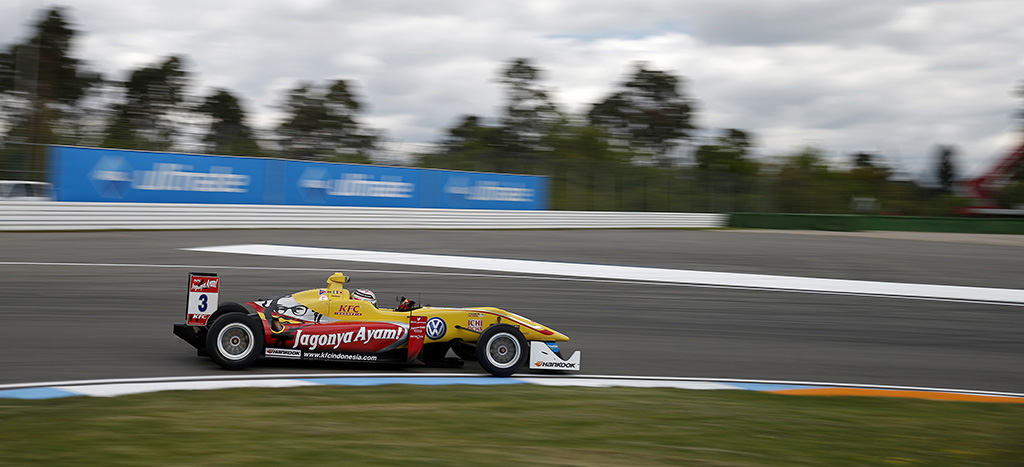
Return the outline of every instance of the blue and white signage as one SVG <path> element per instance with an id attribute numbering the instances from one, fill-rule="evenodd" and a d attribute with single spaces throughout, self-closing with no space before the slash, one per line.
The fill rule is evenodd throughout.
<path id="1" fill-rule="evenodd" d="M 165 202 L 190 203 L 258 204 L 264 202 L 263 186 L 266 171 L 263 161 L 246 158 L 228 158 L 208 156 L 62 147 L 55 147 L 51 172 L 58 200 L 71 201 Z"/>
<path id="2" fill-rule="evenodd" d="M 402 168 L 347 164 L 336 164 L 293 161 L 289 161 L 286 178 L 285 204 L 302 204 L 348 206 L 405 207 L 420 207 L 419 186 L 419 174 L 422 170 Z"/>
<path id="3" fill-rule="evenodd" d="M 546 206 L 547 192 L 544 178 L 502 174 L 446 171 L 435 171 L 438 179 L 436 192 L 441 196 L 439 205 L 452 208 L 497 209 L 523 209 L 516 206 L 538 205 Z"/>
<path id="4" fill-rule="evenodd" d="M 53 147 L 51 157 L 51 179 L 59 201 L 86 201 L 236 204 L 266 204 L 431 208 L 533 210 L 547 208 L 547 181 L 546 177 L 348 164 L 326 163 L 243 157 L 213 156 L 66 147 Z"/>

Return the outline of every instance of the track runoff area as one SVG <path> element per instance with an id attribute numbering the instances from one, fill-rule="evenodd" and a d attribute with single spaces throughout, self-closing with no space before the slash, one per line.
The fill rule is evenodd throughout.
<path id="1" fill-rule="evenodd" d="M 696 390 L 748 390 L 790 395 L 851 395 L 989 402 L 1024 403 L 1024 394 L 939 388 L 791 381 L 581 375 L 577 376 L 547 375 L 500 378 L 471 374 L 340 373 L 335 374 L 240 376 L 222 376 L 88 380 L 0 385 L 0 398 L 43 399 L 77 396 L 106 397 L 169 390 L 200 390 L 251 387 L 276 388 L 322 385 L 363 386 L 394 384 L 432 385 L 493 385 L 528 384 L 556 386 L 673 388 Z M 469 270 L 478 272 L 557 277 L 563 280 L 686 284 L 690 286 L 782 291 L 802 293 L 851 295 L 1024 306 L 1024 290 L 812 278 L 755 274 L 741 274 L 686 270 L 492 258 L 290 246 L 266 244 L 239 244 L 193 248 L 188 251 L 328 260 Z"/>

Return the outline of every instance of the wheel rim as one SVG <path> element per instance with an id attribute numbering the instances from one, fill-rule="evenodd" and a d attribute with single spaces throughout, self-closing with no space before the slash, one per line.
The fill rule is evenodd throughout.
<path id="1" fill-rule="evenodd" d="M 219 353 L 226 359 L 234 361 L 241 360 L 248 356 L 253 351 L 254 336 L 252 330 L 247 326 L 241 323 L 231 323 L 224 327 L 219 333 L 217 343 Z"/>
<path id="2" fill-rule="evenodd" d="M 491 337 L 487 344 L 486 356 L 489 362 L 494 366 L 501 369 L 512 367 L 517 361 L 521 351 L 519 340 L 512 335 L 506 332 L 498 333 Z"/>

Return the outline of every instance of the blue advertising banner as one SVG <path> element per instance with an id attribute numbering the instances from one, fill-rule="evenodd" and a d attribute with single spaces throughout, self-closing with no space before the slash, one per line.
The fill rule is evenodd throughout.
<path id="1" fill-rule="evenodd" d="M 546 177 L 436 170 L 423 170 L 421 174 L 421 184 L 424 188 L 422 207 L 481 209 L 547 209 L 548 191 Z"/>
<path id="2" fill-rule="evenodd" d="M 53 147 L 51 155 L 51 178 L 59 201 L 173 203 L 264 204 L 265 161 L 256 159 L 129 151 L 66 147 Z"/>
<path id="3" fill-rule="evenodd" d="M 285 182 L 285 195 L 284 204 L 309 205 L 395 207 L 420 207 L 420 193 L 423 189 L 419 182 L 421 170 L 404 168 L 386 167 L 351 164 L 339 164 L 293 161 L 288 161 Z"/>
<path id="4" fill-rule="evenodd" d="M 51 179 L 59 201 L 85 201 L 235 204 L 272 204 L 383 207 L 537 210 L 547 208 L 548 189 L 546 177 L 297 161 L 259 158 L 195 155 L 68 147 L 51 147 Z"/>

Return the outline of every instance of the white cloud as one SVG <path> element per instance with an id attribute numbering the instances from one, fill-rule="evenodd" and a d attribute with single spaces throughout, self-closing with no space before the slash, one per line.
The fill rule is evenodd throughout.
<path id="1" fill-rule="evenodd" d="M 686 78 L 686 89 L 699 103 L 698 124 L 706 128 L 739 128 L 754 133 L 761 155 L 779 154 L 811 142 L 839 158 L 858 151 L 878 151 L 914 175 L 931 170 L 935 144 L 957 144 L 965 171 L 980 171 L 1020 138 L 1012 132 L 1012 115 L 1020 102 L 1010 93 L 1024 77 L 1024 58 L 1018 51 L 1024 40 L 1024 4 L 1014 1 L 895 0 L 888 2 L 838 2 L 831 0 L 647 0 L 624 2 L 615 0 L 431 1 L 232 0 L 179 2 L 79 0 L 69 10 L 71 20 L 82 33 L 77 54 L 109 76 L 122 79 L 129 70 L 176 54 L 184 56 L 201 93 L 218 86 L 239 94 L 257 126 L 272 126 L 280 94 L 300 80 L 351 79 L 369 111 L 364 120 L 382 129 L 392 141 L 435 142 L 463 113 L 496 118 L 503 94 L 495 77 L 509 58 L 530 57 L 545 73 L 545 82 L 564 109 L 580 113 L 623 80 L 635 60 Z M 23 1 L 0 3 L 0 46 L 25 39 L 42 6 Z"/>

